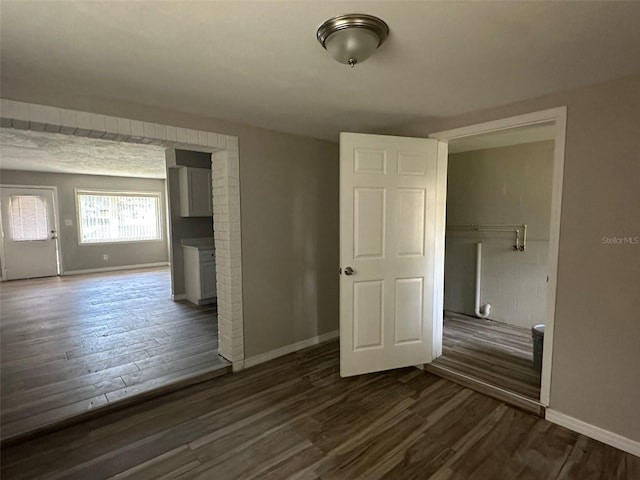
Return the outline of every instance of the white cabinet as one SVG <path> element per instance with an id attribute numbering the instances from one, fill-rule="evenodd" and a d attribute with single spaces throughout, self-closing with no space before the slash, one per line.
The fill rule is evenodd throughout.
<path id="1" fill-rule="evenodd" d="M 203 217 L 212 216 L 211 170 L 202 168 L 184 167 L 179 167 L 180 214 L 183 217 Z"/>
<path id="2" fill-rule="evenodd" d="M 187 300 L 199 305 L 214 302 L 217 296 L 216 285 L 215 251 L 212 249 L 200 249 L 197 247 L 183 245 L 184 261 L 185 291 Z"/>

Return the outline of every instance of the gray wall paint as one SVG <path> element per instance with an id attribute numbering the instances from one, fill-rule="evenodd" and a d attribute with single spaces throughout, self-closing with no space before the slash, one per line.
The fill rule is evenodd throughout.
<path id="1" fill-rule="evenodd" d="M 339 285 L 338 269 L 339 263 L 338 203 L 339 197 L 339 160 L 338 145 L 327 142 L 286 135 L 262 133 L 248 137 L 240 137 L 240 181 L 241 195 L 245 355 L 249 357 L 289 344 L 338 329 L 339 321 L 338 301 Z"/>
<path id="2" fill-rule="evenodd" d="M 578 419 L 640 442 L 640 418 L 637 407 L 640 403 L 640 383 L 638 379 L 638 350 L 640 335 L 640 317 L 638 313 L 638 294 L 640 290 L 640 244 L 604 244 L 603 237 L 640 237 L 639 195 L 640 187 L 640 74 L 599 85 L 579 89 L 440 121 L 417 123 L 394 130 L 395 134 L 421 136 L 426 134 L 564 105 L 568 111 L 558 273 L 554 350 L 551 378 L 551 408 Z"/>
<path id="3" fill-rule="evenodd" d="M 58 210 L 60 229 L 59 234 L 63 272 L 78 270 L 127 266 L 163 262 L 168 262 L 167 235 L 164 227 L 162 241 L 119 244 L 87 245 L 79 245 L 78 234 L 75 189 L 96 189 L 120 191 L 138 191 L 159 192 L 161 196 L 161 205 L 164 218 L 166 205 L 165 198 L 165 180 L 88 175 L 82 175 L 2 170 L 0 174 L 0 184 L 56 186 L 58 197 Z M 64 226 L 65 219 L 72 220 L 73 226 Z M 109 254 L 109 260 L 103 260 L 103 254 Z M 166 224 L 163 217 L 162 226 Z"/>
<path id="4" fill-rule="evenodd" d="M 180 240 L 187 238 L 213 238 L 213 218 L 199 217 L 181 217 L 180 208 L 179 169 L 174 167 L 167 167 L 168 205 L 170 221 L 169 226 L 171 244 L 170 251 L 171 267 L 172 295 L 185 294 L 183 247 Z M 186 166 L 207 169 L 211 170 L 211 154 L 175 149 L 167 149 L 166 154 L 167 165 Z"/>
<path id="5" fill-rule="evenodd" d="M 3 92 L 3 98 L 78 110 L 238 136 L 239 140 L 242 231 L 243 305 L 245 356 L 250 357 L 334 330 L 339 328 L 338 225 L 338 187 L 339 157 L 338 144 L 224 121 L 110 99 L 99 98 L 73 91 L 66 92 L 47 90 L 41 86 L 34 90 L 23 84 L 24 91 Z M 304 244 L 298 239 L 301 234 Z"/>
<path id="6" fill-rule="evenodd" d="M 544 322 L 546 313 L 547 274 L 554 143 L 549 141 L 453 154 L 448 159 L 447 224 L 527 224 L 527 251 L 515 253 L 512 248 L 515 240 L 513 232 L 468 232 L 448 231 L 446 236 L 444 305 L 446 310 L 473 315 L 475 295 L 476 242 L 483 242 L 481 302 L 492 304 L 490 319 L 525 327 Z"/>
<path id="7" fill-rule="evenodd" d="M 552 367 L 551 408 L 640 442 L 640 418 L 636 409 L 640 401 L 640 384 L 637 380 L 638 342 L 640 335 L 637 307 L 640 272 L 639 245 L 603 245 L 602 237 L 638 235 L 640 224 L 638 212 L 638 192 L 640 137 L 640 75 L 448 119 L 424 121 L 380 132 L 421 137 L 434 132 L 564 105 L 568 105 L 568 119 L 556 313 L 554 358 Z M 74 91 L 49 90 L 24 83 L 2 96 L 9 99 L 234 135 L 240 137 L 242 205 L 245 349 L 250 356 L 290 343 L 291 338 L 304 338 L 338 328 L 338 278 L 335 272 L 338 261 L 338 150 L 335 144 L 116 100 L 100 98 Z M 318 236 L 308 241 L 307 256 L 295 251 L 278 252 L 285 247 L 272 241 L 286 239 L 293 244 L 293 211 L 275 211 L 260 204 L 268 195 L 270 205 L 293 206 L 297 187 L 286 182 L 293 178 L 297 162 L 303 162 L 297 173 L 307 182 L 317 182 L 318 202 L 303 203 L 308 223 L 316 225 Z M 284 299 L 288 311 L 298 312 L 294 298 L 304 298 L 303 283 L 294 284 L 302 272 L 317 279 L 318 297 L 325 303 L 316 305 L 312 315 L 297 314 L 281 318 L 276 315 L 282 309 L 260 289 L 278 290 L 278 300 Z M 249 169 L 267 170 L 274 168 L 264 180 Z M 279 274 L 278 287 L 263 283 Z M 275 252 L 278 262 L 264 257 Z M 258 216 L 263 220 L 256 225 L 249 224 Z M 275 264 L 277 272 L 264 269 Z M 258 184 L 258 192 L 250 190 Z"/>

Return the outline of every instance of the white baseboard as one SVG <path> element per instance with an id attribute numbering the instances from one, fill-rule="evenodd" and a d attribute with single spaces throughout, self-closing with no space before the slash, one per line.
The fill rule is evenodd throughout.
<path id="1" fill-rule="evenodd" d="M 174 301 L 178 301 L 186 299 L 186 294 L 179 294 L 173 295 L 172 293 L 171 298 Z"/>
<path id="2" fill-rule="evenodd" d="M 118 266 L 89 269 L 79 270 L 75 270 L 63 271 L 62 276 L 73 275 L 95 273 L 99 273 L 112 271 L 127 270 L 146 268 L 158 267 L 163 266 L 170 266 L 169 262 L 158 262 L 154 263 L 132 265 Z"/>
<path id="3" fill-rule="evenodd" d="M 636 456 L 640 457 L 640 442 L 635 441 L 612 432 L 567 415 L 552 409 L 546 409 L 545 419 L 550 422 L 557 424 L 601 442 L 609 445 Z"/>
<path id="4" fill-rule="evenodd" d="M 248 368 L 268 361 L 308 347 L 334 339 L 339 337 L 339 330 L 332 331 L 310 338 L 267 352 L 245 359 L 243 367 Z"/>

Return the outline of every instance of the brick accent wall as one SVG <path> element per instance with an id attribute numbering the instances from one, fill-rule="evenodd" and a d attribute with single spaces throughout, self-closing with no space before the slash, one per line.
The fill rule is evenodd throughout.
<path id="1" fill-rule="evenodd" d="M 212 192 L 213 196 L 214 236 L 215 240 L 218 301 L 219 343 L 219 353 L 234 363 L 234 369 L 238 368 L 244 358 L 242 292 L 241 242 L 239 174 L 239 156 L 237 151 L 223 150 L 212 154 Z"/>

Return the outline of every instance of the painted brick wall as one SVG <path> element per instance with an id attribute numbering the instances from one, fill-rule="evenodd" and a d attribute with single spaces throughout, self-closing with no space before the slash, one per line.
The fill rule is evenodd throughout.
<path id="1" fill-rule="evenodd" d="M 483 242 L 483 255 L 481 301 L 492 305 L 490 319 L 525 327 L 544 322 L 547 290 L 547 257 L 548 253 L 553 155 L 553 142 L 549 141 L 449 155 L 447 224 L 528 224 L 526 252 L 513 252 L 515 234 L 508 232 L 459 232 L 447 231 L 445 261 L 445 310 L 473 315 L 475 290 L 476 242 Z"/>
<path id="2" fill-rule="evenodd" d="M 214 234 L 216 253 L 216 273 L 218 296 L 218 316 L 220 341 L 218 350 L 222 356 L 234 362 L 244 360 L 242 293 L 240 203 L 239 178 L 239 152 L 226 150 L 215 153 L 212 158 L 212 185 L 214 225 Z"/>

